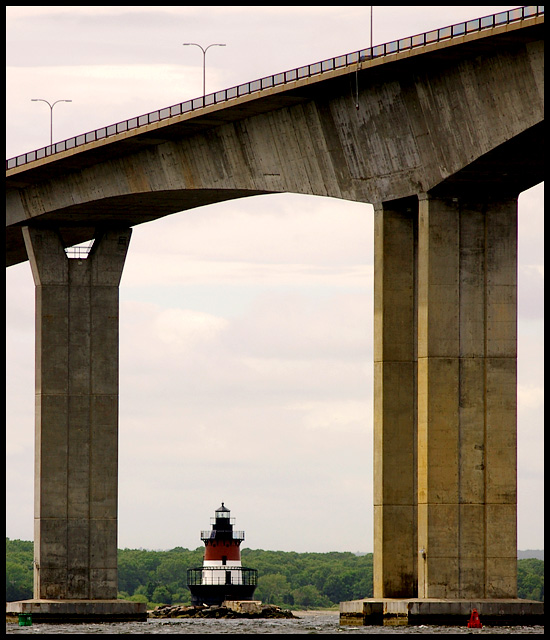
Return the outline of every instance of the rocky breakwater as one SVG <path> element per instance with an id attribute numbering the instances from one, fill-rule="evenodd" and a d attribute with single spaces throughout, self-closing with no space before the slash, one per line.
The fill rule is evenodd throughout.
<path id="1" fill-rule="evenodd" d="M 147 613 L 150 618 L 246 618 L 250 619 L 257 618 L 297 618 L 288 610 L 284 610 L 277 606 L 273 605 L 264 605 L 258 601 L 226 601 L 219 605 L 206 606 L 202 605 L 196 606 L 174 605 L 162 605 Z"/>

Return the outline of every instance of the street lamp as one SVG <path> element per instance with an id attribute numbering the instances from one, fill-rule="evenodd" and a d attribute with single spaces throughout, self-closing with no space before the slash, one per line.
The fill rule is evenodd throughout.
<path id="1" fill-rule="evenodd" d="M 196 43 L 183 43 L 183 46 L 196 46 L 200 48 L 203 53 L 203 100 L 206 94 L 205 89 L 205 69 L 206 53 L 209 48 L 215 46 L 226 46 L 226 44 L 211 44 L 204 48 L 200 45 Z"/>
<path id="2" fill-rule="evenodd" d="M 373 58 L 373 6 L 370 6 L 370 52 L 368 57 L 371 59 Z M 359 110 L 359 99 L 358 76 L 359 64 L 356 68 L 356 75 L 355 73 L 356 81 L 356 96 L 355 105 L 357 110 Z M 363 57 L 359 57 L 359 63 L 366 58 Z"/>
<path id="3" fill-rule="evenodd" d="M 370 39 L 371 57 L 372 57 L 373 36 L 373 6 L 371 6 L 370 9 Z"/>
<path id="4" fill-rule="evenodd" d="M 46 100 L 42 99 L 31 99 L 31 101 L 41 101 L 47 103 L 50 108 L 50 146 L 53 146 L 53 108 L 57 103 L 62 102 L 72 102 L 72 100 L 59 100 L 51 104 Z"/>

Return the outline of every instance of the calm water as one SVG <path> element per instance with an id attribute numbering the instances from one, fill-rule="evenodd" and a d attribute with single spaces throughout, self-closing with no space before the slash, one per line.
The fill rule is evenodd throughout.
<path id="1" fill-rule="evenodd" d="M 69 624 L 65 625 L 38 624 L 27 627 L 20 627 L 16 624 L 6 624 L 6 633 L 39 634 L 219 634 L 332 634 L 336 633 L 345 635 L 393 633 L 440 634 L 497 634 L 544 634 L 544 627 L 485 627 L 481 630 L 467 629 L 465 620 L 464 627 L 421 626 L 417 627 L 340 627 L 338 612 L 295 612 L 299 619 L 252 620 L 178 619 L 151 619 L 146 622 L 136 623 Z"/>

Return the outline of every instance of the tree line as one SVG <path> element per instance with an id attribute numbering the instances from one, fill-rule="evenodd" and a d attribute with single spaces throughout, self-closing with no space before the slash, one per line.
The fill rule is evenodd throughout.
<path id="1" fill-rule="evenodd" d="M 253 597 L 265 603 L 299 609 L 332 607 L 343 601 L 373 596 L 373 554 L 357 555 L 350 552 L 305 553 L 245 549 L 241 553 L 243 566 L 258 569 L 258 586 Z M 151 551 L 140 549 L 122 549 L 118 551 L 119 597 L 128 600 L 147 602 L 149 608 L 161 604 L 190 604 L 190 593 L 186 585 L 187 569 L 202 566 L 204 546 L 193 550 L 177 547 L 168 551 Z M 29 599 L 33 597 L 33 542 L 6 539 L 6 601 Z M 535 559 L 518 560 L 518 597 L 544 601 L 544 561 Z"/>

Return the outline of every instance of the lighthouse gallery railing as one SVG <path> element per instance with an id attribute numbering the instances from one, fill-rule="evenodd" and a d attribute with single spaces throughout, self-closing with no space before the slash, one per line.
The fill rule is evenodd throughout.
<path id="1" fill-rule="evenodd" d="M 201 540 L 208 540 L 215 539 L 218 534 L 231 534 L 231 536 L 227 536 L 234 540 L 244 540 L 245 536 L 244 531 L 221 530 L 205 530 L 201 531 Z"/>
<path id="2" fill-rule="evenodd" d="M 187 586 L 206 585 L 224 585 L 228 584 L 237 585 L 257 585 L 257 570 L 249 568 L 235 566 L 225 565 L 221 567 L 208 567 L 192 568 L 187 570 Z M 205 583 L 203 572 L 208 570 L 208 581 Z"/>

